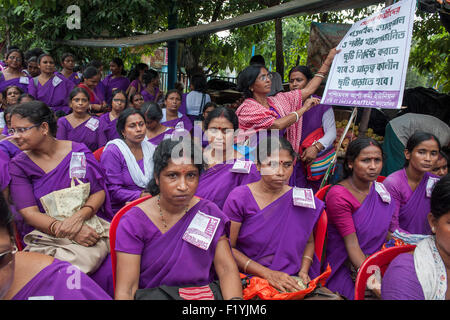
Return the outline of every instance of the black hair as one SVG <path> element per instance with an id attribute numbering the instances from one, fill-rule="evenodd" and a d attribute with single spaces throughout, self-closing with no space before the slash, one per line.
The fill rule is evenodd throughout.
<path id="1" fill-rule="evenodd" d="M 148 68 L 148 65 L 144 63 L 139 63 L 129 72 L 128 77 L 130 81 L 131 82 L 139 78 L 140 71 L 144 70 Z"/>
<path id="2" fill-rule="evenodd" d="M 290 79 L 291 74 L 294 72 L 299 72 L 303 74 L 307 79 L 307 80 L 311 80 L 313 77 L 313 75 L 309 67 L 303 65 L 299 65 L 292 68 L 289 72 L 288 78 Z"/>
<path id="3" fill-rule="evenodd" d="M 38 64 L 40 64 L 40 63 L 43 58 L 47 56 L 52 58 L 54 60 L 52 56 L 50 54 L 46 53 L 42 53 L 41 56 L 40 54 L 37 60 Z"/>
<path id="4" fill-rule="evenodd" d="M 204 130 L 207 130 L 211 121 L 215 118 L 223 117 L 227 119 L 233 126 L 233 129 L 236 131 L 239 127 L 239 121 L 237 116 L 235 113 L 235 111 L 229 108 L 225 107 L 218 107 L 209 113 L 205 121 L 204 126 Z"/>
<path id="5" fill-rule="evenodd" d="M 415 133 L 410 136 L 406 144 L 405 150 L 406 150 L 410 153 L 412 153 L 414 149 L 415 148 L 421 143 L 425 141 L 431 140 L 435 140 L 437 142 L 438 146 L 439 152 L 441 151 L 441 146 L 440 142 L 435 135 L 427 132 L 420 131 L 416 131 Z M 405 160 L 405 164 L 404 166 L 405 168 L 409 166 L 409 162 L 406 158 Z"/>
<path id="6" fill-rule="evenodd" d="M 29 50 L 24 54 L 27 61 L 29 61 L 30 58 L 34 56 L 37 58 L 38 57 L 45 52 L 40 48 L 34 48 L 30 50 Z M 37 61 L 36 59 L 36 63 Z"/>
<path id="7" fill-rule="evenodd" d="M 138 114 L 143 118 L 144 122 L 146 122 L 145 118 L 141 111 L 134 108 L 127 108 L 122 111 L 119 116 L 117 120 L 116 129 L 121 139 L 124 139 L 122 132 L 125 128 L 126 122 L 129 116 L 136 114 Z"/>
<path id="8" fill-rule="evenodd" d="M 152 69 L 146 70 L 143 76 L 143 81 L 146 87 L 151 81 L 159 76 L 158 72 Z"/>
<path id="9" fill-rule="evenodd" d="M 10 54 L 14 52 L 18 52 L 20 55 L 22 60 L 21 63 L 21 64 L 23 68 L 26 64 L 25 58 L 23 52 L 18 48 L 12 48 L 8 50 L 5 56 L 5 60 L 7 60 Z"/>
<path id="10" fill-rule="evenodd" d="M 88 67 L 93 66 L 91 67 L 96 67 L 94 68 L 98 69 L 103 66 L 102 62 L 98 60 L 92 60 L 92 62 L 91 60 L 87 66 Z"/>
<path id="11" fill-rule="evenodd" d="M 36 100 L 31 94 L 25 93 L 23 93 L 19 96 L 18 103 L 22 103 L 20 102 L 25 98 L 29 98 L 33 101 Z"/>
<path id="12" fill-rule="evenodd" d="M 213 107 L 215 110 L 218 107 L 216 103 L 211 101 L 207 103 L 206 103 L 203 108 L 202 114 L 200 116 L 202 121 L 205 120 L 204 115 L 205 112 L 208 108 Z"/>
<path id="13" fill-rule="evenodd" d="M 138 95 L 142 96 L 141 92 L 135 91 L 134 93 L 130 95 L 129 102 L 132 103 L 133 103 L 133 100 L 136 95 Z"/>
<path id="14" fill-rule="evenodd" d="M 7 97 L 7 91 L 11 88 L 15 88 L 21 93 L 19 94 L 23 94 L 24 91 L 19 87 L 15 85 L 9 85 L 11 86 L 7 86 L 2 93 L 4 99 L 8 98 Z"/>
<path id="15" fill-rule="evenodd" d="M 72 57 L 75 61 L 75 56 L 71 53 L 63 53 L 61 57 L 61 62 L 60 60 L 61 64 L 62 64 L 67 57 Z"/>
<path id="16" fill-rule="evenodd" d="M 190 154 L 189 156 L 192 162 L 197 168 L 200 176 L 202 172 L 204 164 L 203 163 L 202 150 L 194 143 L 193 139 L 182 139 L 181 141 L 169 139 L 165 139 L 158 145 L 153 155 L 154 169 L 154 177 L 150 181 L 147 187 L 147 191 L 153 196 L 160 194 L 160 189 L 156 182 L 155 176 L 159 178 L 161 173 L 168 165 L 172 157 L 173 149 L 181 144 L 189 144 L 185 148 L 181 148 L 179 155 L 180 157 L 186 155 L 182 154 L 184 150 L 190 150 Z M 201 163 L 197 163 L 195 156 L 197 154 L 201 155 L 199 159 Z"/>
<path id="17" fill-rule="evenodd" d="M 204 93 L 205 92 L 207 88 L 207 84 L 206 77 L 202 74 L 195 74 L 197 75 L 193 75 L 191 79 L 191 83 L 193 87 L 193 90 L 196 91 Z"/>
<path id="18" fill-rule="evenodd" d="M 431 212 L 434 218 L 438 219 L 444 215 L 450 212 L 450 174 L 448 174 L 441 178 L 435 185 L 431 195 Z"/>
<path id="19" fill-rule="evenodd" d="M 164 100 L 167 100 L 169 96 L 173 93 L 177 93 L 179 96 L 181 100 L 182 98 L 182 94 L 179 90 L 175 89 L 170 89 L 172 90 L 168 90 L 164 98 Z"/>
<path id="20" fill-rule="evenodd" d="M 257 154 L 256 156 L 258 164 L 261 164 L 267 157 L 272 155 L 273 149 L 272 151 L 272 146 L 276 146 L 278 150 L 287 150 L 293 159 L 294 161 L 298 155 L 294 150 L 290 142 L 286 138 L 282 137 L 275 137 L 269 136 L 259 141 L 257 148 Z"/>
<path id="21" fill-rule="evenodd" d="M 12 112 L 13 108 L 17 106 L 18 104 L 14 105 L 11 105 L 9 106 L 5 109 L 4 110 L 3 117 L 6 124 L 6 116 Z"/>
<path id="22" fill-rule="evenodd" d="M 125 104 L 124 108 L 125 110 L 128 106 L 128 101 L 126 93 L 122 90 L 118 89 L 116 89 L 112 91 L 111 96 L 111 104 L 112 102 L 112 101 L 117 94 L 122 94 L 125 98 Z"/>
<path id="23" fill-rule="evenodd" d="M 124 68 L 124 64 L 122 59 L 117 57 L 118 58 L 114 58 L 110 61 L 116 64 L 119 68 L 122 67 L 121 75 L 122 73 L 122 75 L 126 75 L 126 72 Z"/>
<path id="24" fill-rule="evenodd" d="M 362 150 L 370 146 L 374 146 L 380 149 L 382 155 L 382 159 L 384 160 L 384 156 L 382 148 L 380 144 L 375 140 L 371 138 L 367 137 L 362 137 L 350 142 L 348 146 L 345 154 L 343 167 L 344 173 L 342 180 L 347 178 L 351 176 L 354 171 L 348 167 L 349 162 L 354 162 L 359 155 Z"/>
<path id="25" fill-rule="evenodd" d="M 53 137 L 56 137 L 57 127 L 57 121 L 55 115 L 50 107 L 49 107 L 44 103 L 38 100 L 28 102 L 16 105 L 11 112 L 11 117 L 16 114 L 28 120 L 35 125 L 40 125 L 45 122 L 48 124 L 50 133 Z"/>
<path id="26" fill-rule="evenodd" d="M 83 73 L 81 79 L 82 83 L 85 79 L 89 79 L 94 77 L 98 75 L 98 69 L 93 66 L 90 66 L 86 68 Z"/>
<path id="27" fill-rule="evenodd" d="M 3 193 L 0 192 L 0 229 L 2 229 L 6 230 L 11 238 L 14 238 L 13 216 L 10 210 L 9 211 L 9 206 L 3 194 Z"/>
<path id="28" fill-rule="evenodd" d="M 29 64 L 31 62 L 36 62 L 37 64 L 38 60 L 37 56 L 32 56 L 27 60 L 27 64 Z"/>
<path id="29" fill-rule="evenodd" d="M 250 60 L 249 65 L 256 65 L 254 64 L 265 66 L 265 60 L 263 56 L 261 55 L 253 55 Z"/>
<path id="30" fill-rule="evenodd" d="M 90 98 L 88 91 L 84 88 L 80 87 L 74 87 L 69 94 L 69 105 L 71 101 L 77 94 L 82 93 L 85 95 L 89 102 Z"/>
<path id="31" fill-rule="evenodd" d="M 245 98 L 252 98 L 253 94 L 250 88 L 255 82 L 257 78 L 261 71 L 261 68 L 265 68 L 265 66 L 260 64 L 255 64 L 247 67 L 242 71 L 240 73 L 238 76 L 237 83 L 237 87 L 238 91 L 243 92 Z"/>
<path id="32" fill-rule="evenodd" d="M 160 106 L 156 103 L 151 101 L 147 101 L 149 102 L 144 102 L 144 103 L 141 108 L 141 111 L 144 115 L 147 121 L 155 121 L 160 122 L 163 116 L 162 110 Z"/>

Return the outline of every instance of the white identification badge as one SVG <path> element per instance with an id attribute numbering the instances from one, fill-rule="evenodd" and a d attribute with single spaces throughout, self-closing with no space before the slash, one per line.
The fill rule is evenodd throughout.
<path id="1" fill-rule="evenodd" d="M 170 139 L 172 138 L 172 135 L 170 134 L 165 134 L 163 138 L 163 140 Z"/>
<path id="2" fill-rule="evenodd" d="M 204 250 L 208 250 L 209 246 L 213 239 L 219 225 L 221 219 L 213 216 L 207 215 L 199 211 L 198 211 L 185 232 L 182 239 L 194 245 L 195 246 Z"/>
<path id="3" fill-rule="evenodd" d="M 19 83 L 22 84 L 27 84 L 28 86 L 29 82 L 29 78 L 24 76 L 21 76 L 19 80 Z"/>
<path id="4" fill-rule="evenodd" d="M 240 173 L 244 173 L 248 174 L 250 172 L 251 166 L 251 162 L 243 160 L 239 160 L 239 158 L 234 164 L 232 168 L 233 169 L 230 169 L 231 172 Z"/>
<path id="5" fill-rule="evenodd" d="M 86 170 L 87 166 L 86 157 L 84 153 L 85 152 L 73 152 L 72 155 L 70 163 L 70 169 L 69 174 L 70 178 L 76 177 L 77 178 L 84 178 L 86 174 Z"/>
<path id="6" fill-rule="evenodd" d="M 314 197 L 314 193 L 313 193 L 312 189 L 306 188 L 300 188 L 294 187 L 293 190 L 293 202 L 294 206 L 297 206 L 309 208 L 316 209 Z"/>
<path id="7" fill-rule="evenodd" d="M 184 129 L 184 125 L 183 121 L 179 121 L 175 126 L 175 129 Z"/>
<path id="8" fill-rule="evenodd" d="M 427 182 L 426 191 L 426 196 L 430 198 L 435 185 L 439 180 L 439 178 L 431 177 L 429 177 Z"/>
<path id="9" fill-rule="evenodd" d="M 391 198 L 390 194 L 382 183 L 376 182 L 375 183 L 375 189 L 382 199 L 382 201 L 386 203 L 390 203 L 391 202 Z"/>
<path id="10" fill-rule="evenodd" d="M 62 81 L 59 77 L 55 76 L 54 77 L 52 81 L 53 86 L 55 87 L 59 85 Z"/>
<path id="11" fill-rule="evenodd" d="M 55 300 L 54 297 L 55 296 L 32 296 L 28 297 L 28 300 Z"/>
<path id="12" fill-rule="evenodd" d="M 99 120 L 95 118 L 90 118 L 86 124 L 85 126 L 89 128 L 90 130 L 94 131 L 98 128 L 99 124 Z"/>

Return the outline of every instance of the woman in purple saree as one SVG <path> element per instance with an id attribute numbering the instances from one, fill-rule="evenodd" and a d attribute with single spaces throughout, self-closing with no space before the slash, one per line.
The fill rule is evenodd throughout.
<path id="1" fill-rule="evenodd" d="M 177 129 L 183 129 L 189 132 L 193 129 L 193 125 L 190 119 L 185 115 L 181 114 L 178 110 L 181 104 L 181 94 L 177 89 L 173 89 L 168 91 L 166 95 L 164 100 L 165 108 L 162 109 L 163 114 L 163 118 L 161 120 L 161 124 L 167 127 L 171 127 Z"/>
<path id="2" fill-rule="evenodd" d="M 144 72 L 143 77 L 144 87 L 142 87 L 140 92 L 145 102 L 152 102 L 159 103 L 159 102 L 163 96 L 163 92 L 159 89 L 160 83 L 160 78 L 158 72 L 152 69 L 151 69 Z"/>
<path id="3" fill-rule="evenodd" d="M 110 68 L 111 74 L 106 77 L 102 82 L 105 88 L 105 99 L 108 104 L 112 103 L 111 102 L 112 96 L 112 91 L 119 89 L 120 90 L 126 92 L 130 84 L 129 78 L 125 77 L 126 71 L 125 73 L 123 61 L 119 58 L 113 58 L 110 63 Z"/>
<path id="4" fill-rule="evenodd" d="M 438 182 L 432 192 L 431 199 L 431 213 L 428 214 L 427 220 L 430 225 L 432 234 L 418 243 L 414 251 L 398 255 L 389 265 L 384 275 L 381 288 L 382 298 L 385 300 L 450 300 L 449 280 L 450 260 L 450 229 L 447 224 L 450 220 L 450 175 L 446 175 Z"/>
<path id="5" fill-rule="evenodd" d="M 41 72 L 39 76 L 31 79 L 28 85 L 28 93 L 32 95 L 35 99 L 43 102 L 53 109 L 54 112 L 61 111 L 66 114 L 70 113 L 70 108 L 68 104 L 67 98 L 72 89 L 75 87 L 74 83 L 67 79 L 63 76 L 55 73 L 55 63 L 52 57 L 47 54 L 43 54 L 38 58 L 38 62 Z"/>
<path id="6" fill-rule="evenodd" d="M 127 101 L 126 97 L 125 92 L 119 90 L 115 90 L 112 94 L 111 111 L 104 114 L 99 117 L 100 124 L 99 127 L 103 129 L 99 133 L 101 137 L 102 145 L 99 146 L 101 147 L 109 141 L 120 138 L 119 134 L 116 127 L 118 118 L 120 114 L 123 110 L 127 108 Z"/>
<path id="7" fill-rule="evenodd" d="M 395 206 L 389 194 L 384 186 L 376 180 L 382 168 L 382 150 L 380 146 L 375 140 L 368 138 L 359 138 L 349 143 L 344 162 L 345 178 L 337 185 L 331 186 L 325 199 L 328 219 L 326 258 L 326 263 L 329 263 L 332 271 L 327 283 L 327 287 L 334 292 L 338 292 L 349 299 L 354 299 L 356 272 L 364 261 L 366 257 L 380 250 L 388 235 L 388 230 Z M 380 295 L 379 288 L 375 288 L 373 292 L 376 296 Z"/>
<path id="8" fill-rule="evenodd" d="M 11 49 L 6 53 L 5 59 L 7 66 L 4 70 L 0 71 L 0 94 L 9 86 L 17 86 L 24 92 L 28 92 L 28 84 L 33 80 L 30 76 L 23 72 L 24 56 L 21 50 L 15 49 Z"/>
<path id="9" fill-rule="evenodd" d="M 28 151 L 18 154 L 10 163 L 11 184 L 10 189 L 13 203 L 26 222 L 24 230 L 18 230 L 22 235 L 36 229 L 48 234 L 63 238 L 69 238 L 84 246 L 91 246 L 99 240 L 98 234 L 91 228 L 83 223 L 94 214 L 108 221 L 112 219 L 112 213 L 109 196 L 105 191 L 106 187 L 103 170 L 90 151 L 83 144 L 55 139 L 56 129 L 56 123 L 53 112 L 39 100 L 18 105 L 12 112 L 11 125 L 14 132 L 13 137 L 20 149 Z M 54 191 L 70 187 L 72 177 L 78 177 L 81 181 L 90 183 L 90 195 L 83 207 L 71 217 L 61 221 L 56 220 L 46 215 L 39 198 Z"/>
<path id="10" fill-rule="evenodd" d="M 162 110 L 159 105 L 154 102 L 145 102 L 141 109 L 146 121 L 146 137 L 150 143 L 156 146 L 164 139 L 171 139 L 174 129 L 163 125 L 160 122 L 163 116 Z"/>
<path id="11" fill-rule="evenodd" d="M 238 118 L 232 110 L 222 107 L 218 107 L 208 114 L 208 118 L 205 120 L 206 134 L 209 144 L 204 150 L 204 156 L 207 163 L 207 168 L 200 177 L 199 184 L 196 195 L 214 202 L 221 209 L 229 193 L 236 187 L 260 180 L 260 174 L 253 162 L 245 160 L 246 157 L 233 148 L 234 133 L 238 128 Z"/>
<path id="12" fill-rule="evenodd" d="M 117 271 L 115 299 L 133 299 L 137 289 L 152 288 L 163 285 L 174 286 L 204 286 L 218 278 L 224 299 L 242 299 L 242 289 L 237 268 L 230 249 L 228 240 L 229 228 L 229 221 L 220 209 L 209 201 L 194 196 L 203 163 L 194 164 L 195 145 L 185 140 L 181 141 L 163 140 L 156 150 L 154 157 L 155 166 L 154 176 L 148 188 L 153 197 L 134 207 L 122 217 L 119 223 L 116 236 Z M 173 150 L 182 146 L 184 148 L 178 153 Z M 190 150 L 189 154 L 182 150 Z"/>
<path id="13" fill-rule="evenodd" d="M 16 252 L 11 241 L 14 237 L 13 224 L 13 219 L 8 209 L 5 199 L 0 195 L 0 300 L 110 300 L 111 298 L 93 281 L 85 274 L 78 269 L 67 262 L 61 261 L 49 256 L 37 253 L 25 252 Z"/>
<path id="14" fill-rule="evenodd" d="M 408 140 L 405 151 L 406 163 L 404 168 L 389 175 L 383 182 L 387 189 L 391 194 L 394 200 L 396 207 L 390 227 L 390 232 L 397 230 L 404 233 L 430 235 L 431 230 L 427 220 L 427 216 L 430 211 L 430 198 L 434 185 L 440 178 L 430 172 L 439 156 L 440 148 L 440 142 L 435 136 L 429 133 L 421 132 L 415 132 Z"/>
<path id="15" fill-rule="evenodd" d="M 102 133 L 104 128 L 100 126 L 100 122 L 98 118 L 92 116 L 88 113 L 89 105 L 89 93 L 83 88 L 77 87 L 72 90 L 69 96 L 70 106 L 72 110 L 72 113 L 66 116 L 58 118 L 58 128 L 56 138 L 60 140 L 68 140 L 76 142 L 83 143 L 93 152 L 106 144 L 106 138 Z"/>
<path id="16" fill-rule="evenodd" d="M 289 187 L 287 183 L 293 171 L 293 164 L 296 154 L 288 141 L 284 138 L 269 138 L 261 141 L 258 147 L 258 168 L 261 172 L 261 179 L 257 182 L 237 187 L 229 194 L 223 209 L 231 220 L 231 235 L 230 240 L 233 247 L 233 253 L 241 272 L 266 279 L 274 287 L 283 292 L 288 292 L 301 290 L 299 284 L 290 276 L 298 276 L 305 286 L 313 278 L 317 277 L 320 272 L 320 264 L 314 253 L 314 244 L 313 229 L 324 207 L 324 203 L 315 197 L 311 189 L 300 189 Z"/>

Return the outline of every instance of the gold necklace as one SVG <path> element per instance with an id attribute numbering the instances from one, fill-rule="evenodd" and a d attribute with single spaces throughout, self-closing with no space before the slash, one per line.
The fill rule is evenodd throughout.
<path id="1" fill-rule="evenodd" d="M 353 189 L 359 193 L 366 195 L 368 195 L 368 192 L 364 192 L 359 190 L 354 184 L 353 182 L 353 178 L 352 177 L 349 179 L 351 186 L 352 184 Z M 369 192 L 370 190 L 370 185 L 369 187 Z"/>

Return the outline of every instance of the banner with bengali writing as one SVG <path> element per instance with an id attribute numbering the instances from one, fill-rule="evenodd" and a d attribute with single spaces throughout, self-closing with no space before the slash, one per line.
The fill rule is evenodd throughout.
<path id="1" fill-rule="evenodd" d="M 341 52 L 336 55 L 329 73 L 321 103 L 334 105 L 397 109 L 401 107 L 408 63 L 414 18 L 416 1 L 412 0 L 402 0 L 369 17 L 355 23 L 350 29 L 337 47 Z"/>

